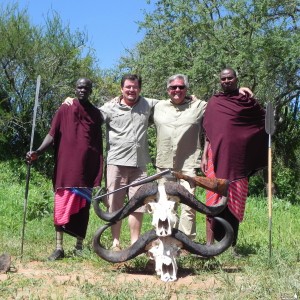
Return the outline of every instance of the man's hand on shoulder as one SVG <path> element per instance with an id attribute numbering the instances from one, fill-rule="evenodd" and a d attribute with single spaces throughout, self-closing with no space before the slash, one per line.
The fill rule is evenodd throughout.
<path id="1" fill-rule="evenodd" d="M 109 102 L 113 104 L 118 104 L 120 100 L 120 98 L 118 97 L 116 97 L 108 101 Z"/>
<path id="2" fill-rule="evenodd" d="M 195 96 L 196 95 L 191 94 L 193 95 L 190 95 L 192 101 L 195 101 L 199 99 Z"/>
<path id="3" fill-rule="evenodd" d="M 254 95 L 253 93 L 249 88 L 245 87 L 240 87 L 239 89 L 239 93 L 243 95 L 244 95 L 248 94 L 250 98 L 251 96 L 251 99 Z"/>
<path id="4" fill-rule="evenodd" d="M 74 98 L 68 97 L 67 97 L 62 104 L 67 104 L 65 105 L 71 106 L 73 103 Z"/>

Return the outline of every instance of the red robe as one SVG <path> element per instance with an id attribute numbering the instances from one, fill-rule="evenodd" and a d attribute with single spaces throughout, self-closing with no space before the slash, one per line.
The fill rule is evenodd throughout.
<path id="1" fill-rule="evenodd" d="M 55 164 L 53 179 L 53 183 L 55 191 L 54 220 L 54 224 L 67 233 L 77 237 L 85 238 L 89 219 L 89 214 L 90 202 L 82 196 L 73 193 L 66 188 L 90 188 L 101 185 L 102 173 L 102 135 L 101 126 L 102 120 L 100 111 L 89 102 L 81 104 L 76 98 L 71 106 L 66 105 L 62 105 L 54 116 L 49 134 L 54 138 Z"/>
<path id="2" fill-rule="evenodd" d="M 255 99 L 239 94 L 237 92 L 229 94 L 219 93 L 210 98 L 205 112 L 203 124 L 208 140 L 210 141 L 213 157 L 214 170 L 217 178 L 222 178 L 232 180 L 243 178 L 249 176 L 259 169 L 267 166 L 267 159 L 268 137 L 265 131 L 265 112 Z"/>
<path id="3" fill-rule="evenodd" d="M 212 152 L 212 161 L 210 165 L 213 169 L 208 176 L 232 180 L 237 180 L 230 185 L 228 195 L 228 205 L 229 213 L 226 208 L 220 215 L 231 224 L 234 230 L 234 239 L 232 245 L 235 246 L 237 241 L 239 222 L 243 220 L 244 215 L 248 186 L 248 177 L 259 169 L 267 166 L 267 158 L 268 138 L 265 129 L 265 112 L 255 99 L 239 94 L 238 91 L 229 94 L 220 93 L 213 96 L 208 102 L 204 117 L 203 124 Z M 212 219 L 207 217 L 207 241 L 210 242 L 215 238 L 220 241 L 224 234 L 222 227 Z M 207 204 L 211 205 L 219 202 L 220 195 L 207 191 Z"/>
<path id="4" fill-rule="evenodd" d="M 55 191 L 59 188 L 78 187 L 89 187 L 100 186 L 102 175 L 102 136 L 101 127 L 102 119 L 99 109 L 88 102 L 82 105 L 76 98 L 71 106 L 66 105 L 62 105 L 55 114 L 49 134 L 54 138 L 55 160 L 55 166 L 54 170 L 53 183 Z"/>

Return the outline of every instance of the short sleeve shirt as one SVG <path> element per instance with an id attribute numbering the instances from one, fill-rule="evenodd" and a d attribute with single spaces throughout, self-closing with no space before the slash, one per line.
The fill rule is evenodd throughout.
<path id="1" fill-rule="evenodd" d="M 156 166 L 160 168 L 171 168 L 175 170 L 179 170 L 188 171 L 195 168 L 198 168 L 200 164 L 200 151 L 201 147 L 200 143 L 202 130 L 202 121 L 207 102 L 196 99 L 194 100 L 188 101 L 181 105 L 176 105 L 171 102 L 171 100 L 162 100 L 154 107 L 154 121 L 157 131 L 157 149 Z"/>
<path id="2" fill-rule="evenodd" d="M 150 161 L 149 148 L 148 143 L 147 130 L 149 122 L 149 118 L 153 111 L 153 107 L 158 103 L 158 100 L 140 97 L 136 104 L 132 107 L 120 103 L 120 96 L 105 104 L 99 108 L 106 126 L 107 158 L 107 164 L 137 167 L 145 167 Z"/>

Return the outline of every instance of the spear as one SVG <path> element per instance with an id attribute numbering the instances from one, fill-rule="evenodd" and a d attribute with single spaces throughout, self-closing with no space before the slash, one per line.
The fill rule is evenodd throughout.
<path id="1" fill-rule="evenodd" d="M 273 106 L 271 102 L 268 102 L 266 109 L 265 126 L 265 130 L 268 135 L 268 206 L 269 228 L 269 259 L 271 258 L 272 252 L 272 162 L 271 141 L 271 137 L 275 131 L 274 110 Z"/>
<path id="2" fill-rule="evenodd" d="M 25 232 L 26 216 L 28 199 L 29 185 L 30 175 L 31 165 L 29 162 L 27 165 L 27 172 L 25 190 L 24 206 L 23 219 L 22 233 L 21 242 L 21 259 L 23 255 L 24 238 Z M 33 115 L 32 130 L 31 135 L 30 148 L 30 152 L 32 152 L 34 136 L 35 127 L 37 110 L 38 104 L 39 93 L 40 87 L 41 77 L 42 76 L 38 75 L 36 85 L 35 101 Z"/>

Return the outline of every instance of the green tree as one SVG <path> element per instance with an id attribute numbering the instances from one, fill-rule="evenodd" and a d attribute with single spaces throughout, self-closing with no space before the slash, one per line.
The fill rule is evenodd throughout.
<path id="1" fill-rule="evenodd" d="M 29 147 L 36 81 L 37 76 L 42 75 L 35 141 L 36 147 L 47 132 L 54 113 L 65 97 L 74 94 L 75 81 L 81 76 L 86 76 L 97 82 L 99 73 L 94 63 L 95 59 L 93 52 L 84 53 L 87 42 L 86 33 L 78 32 L 71 32 L 69 27 L 63 24 L 59 16 L 54 12 L 48 15 L 43 26 L 34 26 L 30 24 L 29 18 L 26 10 L 19 10 L 16 3 L 0 9 L 0 33 L 2 41 L 0 47 L 0 62 L 1 66 L 0 75 L 0 131 L 1 159 L 6 159 L 14 155 L 18 155 L 23 158 Z"/>
<path id="2" fill-rule="evenodd" d="M 140 29 L 145 31 L 145 37 L 127 56 L 122 58 L 121 68 L 140 73 L 144 79 L 143 93 L 148 96 L 165 97 L 166 79 L 171 75 L 177 73 L 185 73 L 190 77 L 191 91 L 206 100 L 219 89 L 218 76 L 221 69 L 227 66 L 231 66 L 237 70 L 243 86 L 250 86 L 263 106 L 268 100 L 274 103 L 276 113 L 277 129 L 274 138 L 275 161 L 281 166 L 298 169 L 293 174 L 293 180 L 294 184 L 298 183 L 300 159 L 295 153 L 299 153 L 300 139 L 295 137 L 300 135 L 299 119 L 300 69 L 300 61 L 299 0 L 166 0 L 152 1 L 147 2 L 155 2 L 156 8 L 153 12 L 145 14 L 144 22 L 140 22 Z"/>

